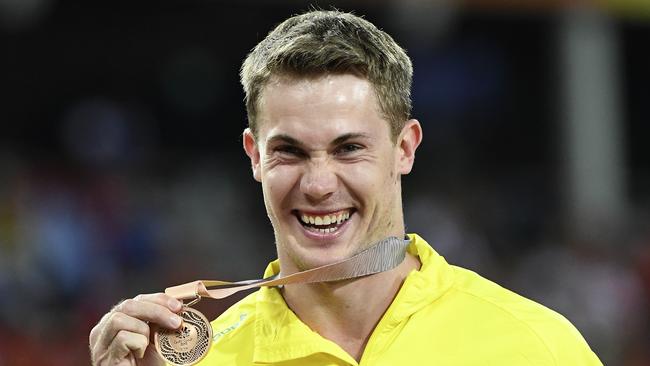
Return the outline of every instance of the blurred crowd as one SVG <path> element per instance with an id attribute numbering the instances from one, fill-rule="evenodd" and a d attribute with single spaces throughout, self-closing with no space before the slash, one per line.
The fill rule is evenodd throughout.
<path id="1" fill-rule="evenodd" d="M 89 329 L 119 300 L 140 293 L 161 291 L 164 287 L 206 276 L 227 279 L 258 276 L 266 262 L 274 256 L 273 242 L 262 210 L 258 212 L 258 218 L 248 217 L 252 211 L 246 194 L 240 191 L 223 158 L 206 159 L 178 164 L 182 169 L 167 166 L 161 171 L 82 172 L 56 162 L 29 162 L 3 154 L 1 158 L 3 168 L 0 186 L 0 365 L 28 365 L 41 364 L 56 365 L 83 365 L 88 363 L 87 340 Z M 246 231 L 247 224 L 260 229 Z"/>

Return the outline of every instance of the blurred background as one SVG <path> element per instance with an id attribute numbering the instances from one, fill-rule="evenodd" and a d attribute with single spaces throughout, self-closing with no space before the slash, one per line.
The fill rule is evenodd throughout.
<path id="1" fill-rule="evenodd" d="M 419 233 L 451 262 L 468 268 L 562 313 L 574 323 L 606 365 L 650 365 L 650 145 L 650 0 L 518 1 L 501 0 L 265 1 L 190 0 L 165 2 L 115 0 L 105 3 L 64 0 L 0 0 L 0 346 L 0 365 L 89 365 L 87 339 L 90 328 L 119 300 L 198 278 L 239 279 L 258 278 L 275 253 L 272 231 L 265 214 L 260 186 L 251 178 L 249 163 L 240 147 L 246 116 L 237 70 L 246 54 L 277 23 L 312 6 L 356 12 L 390 33 L 407 50 L 415 65 L 413 115 L 422 122 L 425 133 L 413 173 L 403 179 L 407 231 Z M 216 317 L 228 303 L 200 303 L 209 318 Z"/>

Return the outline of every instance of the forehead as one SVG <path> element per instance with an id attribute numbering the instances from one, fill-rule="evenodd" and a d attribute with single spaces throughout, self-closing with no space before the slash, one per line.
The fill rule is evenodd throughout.
<path id="1" fill-rule="evenodd" d="M 271 133 L 309 133 L 325 138 L 338 134 L 364 132 L 380 133 L 389 130 L 388 122 L 384 119 L 379 109 L 375 92 L 370 82 L 365 79 L 352 74 L 328 74 L 308 77 L 286 76 L 273 76 L 262 91 L 258 116 L 260 137 L 263 141 Z"/>

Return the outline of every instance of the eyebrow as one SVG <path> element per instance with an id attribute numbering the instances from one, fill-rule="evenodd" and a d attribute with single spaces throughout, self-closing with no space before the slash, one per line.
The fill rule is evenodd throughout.
<path id="1" fill-rule="evenodd" d="M 362 139 L 369 139 L 370 137 L 369 135 L 362 133 L 346 133 L 334 139 L 330 144 L 331 145 L 338 145 L 348 140 L 353 139 L 361 138 Z"/>
<path id="2" fill-rule="evenodd" d="M 268 139 L 267 144 L 271 144 L 275 143 L 282 142 L 292 145 L 299 146 L 303 146 L 303 144 L 298 140 L 286 134 L 277 134 Z"/>
<path id="3" fill-rule="evenodd" d="M 304 146 L 304 144 L 298 140 L 286 134 L 278 134 L 273 136 L 269 139 L 267 143 L 270 144 L 281 142 L 300 147 Z M 362 133 L 347 133 L 339 136 L 330 142 L 330 146 L 338 145 L 348 140 L 353 139 L 361 138 L 362 139 L 369 139 L 370 137 L 369 135 Z"/>

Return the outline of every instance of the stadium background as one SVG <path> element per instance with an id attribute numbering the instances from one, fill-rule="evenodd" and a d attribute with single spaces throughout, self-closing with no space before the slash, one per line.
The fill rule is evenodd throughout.
<path id="1" fill-rule="evenodd" d="M 312 6 L 355 11 L 392 34 L 415 61 L 414 116 L 422 122 L 425 134 L 413 174 L 403 178 L 407 231 L 420 233 L 451 262 L 462 265 L 563 313 L 575 324 L 607 365 L 650 365 L 650 328 L 648 305 L 650 298 L 650 67 L 650 1 L 517 1 L 497 0 L 443 1 L 247 1 L 115 1 L 100 3 L 66 0 L 0 0 L 0 353 L 0 365 L 88 365 L 87 336 L 91 327 L 118 300 L 198 278 L 256 279 L 274 255 L 273 233 L 264 212 L 260 187 L 252 180 L 239 135 L 247 122 L 237 70 L 247 52 L 277 23 Z M 202 302 L 200 308 L 213 318 L 226 304 Z"/>

